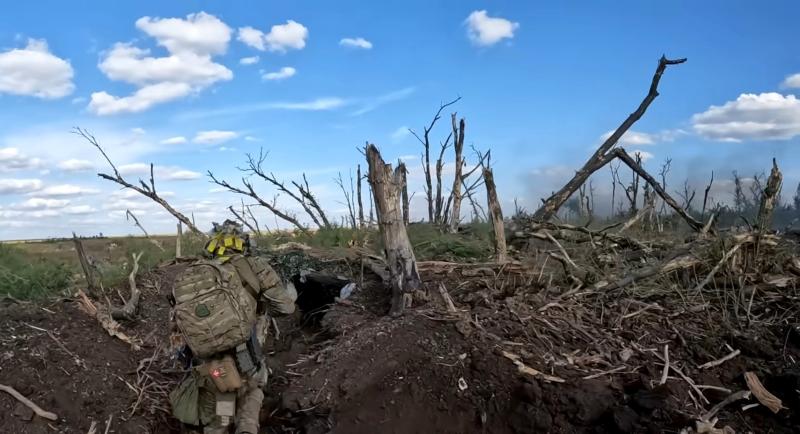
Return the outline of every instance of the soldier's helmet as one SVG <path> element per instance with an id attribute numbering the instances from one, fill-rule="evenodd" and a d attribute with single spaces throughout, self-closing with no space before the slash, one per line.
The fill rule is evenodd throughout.
<path id="1" fill-rule="evenodd" d="M 221 224 L 213 222 L 213 229 L 209 232 L 211 237 L 204 247 L 204 253 L 211 257 L 222 257 L 234 254 L 245 254 L 249 253 L 250 243 L 249 236 L 243 232 L 242 225 L 237 222 L 230 220 L 226 220 Z"/>

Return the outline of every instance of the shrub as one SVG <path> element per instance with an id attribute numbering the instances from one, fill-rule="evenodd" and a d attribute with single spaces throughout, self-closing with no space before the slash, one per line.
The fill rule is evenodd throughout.
<path id="1" fill-rule="evenodd" d="M 68 287 L 71 280 L 72 270 L 64 264 L 27 254 L 14 246 L 0 244 L 0 294 L 6 294 L 19 299 L 28 300 L 35 300 L 59 293 Z"/>

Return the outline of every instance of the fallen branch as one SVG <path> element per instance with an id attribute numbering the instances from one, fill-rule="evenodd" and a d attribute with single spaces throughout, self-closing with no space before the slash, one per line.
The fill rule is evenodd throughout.
<path id="1" fill-rule="evenodd" d="M 707 369 L 718 366 L 738 356 L 742 352 L 738 350 L 733 351 L 727 355 L 719 359 L 705 363 L 697 368 L 701 369 Z"/>
<path id="2" fill-rule="evenodd" d="M 757 375 L 753 372 L 748 371 L 744 375 L 748 388 L 760 403 L 767 407 L 774 413 L 778 413 L 783 408 L 782 401 L 767 390 L 761 383 Z"/>
<path id="3" fill-rule="evenodd" d="M 130 345 L 134 351 L 139 351 L 141 343 L 137 339 L 132 338 L 119 330 L 122 326 L 117 322 L 108 314 L 107 309 L 103 306 L 98 308 L 88 297 L 82 290 L 78 290 L 79 301 L 82 309 L 88 314 L 96 319 L 109 335 L 117 338 Z"/>
<path id="4" fill-rule="evenodd" d="M 503 350 L 501 353 L 502 355 L 510 360 L 518 367 L 518 372 L 535 377 L 540 377 L 543 381 L 552 382 L 563 383 L 566 381 L 564 379 L 546 374 L 531 367 L 524 364 L 521 360 L 520 356 Z"/>
<path id="5" fill-rule="evenodd" d="M 662 385 L 666 384 L 668 378 L 668 374 L 670 369 L 669 356 L 669 346 L 665 344 L 664 349 L 664 368 L 663 370 L 661 379 L 659 384 Z"/>
<path id="6" fill-rule="evenodd" d="M 132 254 L 133 262 L 132 270 L 128 277 L 131 293 L 130 298 L 123 307 L 113 310 L 111 314 L 112 318 L 116 320 L 131 320 L 135 318 L 141 293 L 136 284 L 136 276 L 139 266 L 139 261 L 143 253 L 142 252 Z"/>
<path id="7" fill-rule="evenodd" d="M 54 421 L 58 420 L 58 416 L 55 414 L 44 410 L 26 398 L 18 392 L 12 387 L 0 384 L 0 391 L 4 391 L 32 410 L 38 416 L 49 420 Z"/>
<path id="8" fill-rule="evenodd" d="M 710 272 L 703 281 L 702 281 L 693 289 L 698 292 L 703 289 L 708 283 L 712 281 L 714 277 L 724 264 L 728 262 L 732 256 L 741 247 L 743 243 L 737 243 L 734 247 L 727 251 L 720 260 Z"/>
<path id="9" fill-rule="evenodd" d="M 719 411 L 728 405 L 734 402 L 744 399 L 750 399 L 751 391 L 739 391 L 730 395 L 722 401 L 714 406 L 707 412 L 700 417 L 701 421 L 706 422 L 710 421 Z"/>

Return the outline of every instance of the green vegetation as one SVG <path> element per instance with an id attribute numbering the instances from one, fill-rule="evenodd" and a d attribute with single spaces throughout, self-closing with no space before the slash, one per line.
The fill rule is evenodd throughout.
<path id="1" fill-rule="evenodd" d="M 68 287 L 71 279 L 72 271 L 67 265 L 44 258 L 28 254 L 16 247 L 0 244 L 0 295 L 8 295 L 18 299 L 35 300 L 59 293 Z"/>

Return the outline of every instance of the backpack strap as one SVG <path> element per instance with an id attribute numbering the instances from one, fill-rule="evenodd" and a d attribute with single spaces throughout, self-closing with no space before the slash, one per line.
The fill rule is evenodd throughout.
<path id="1" fill-rule="evenodd" d="M 249 262 L 244 256 L 237 255 L 230 258 L 228 262 L 233 265 L 240 278 L 243 282 L 245 288 L 252 297 L 258 302 L 262 290 L 258 279 Z"/>

